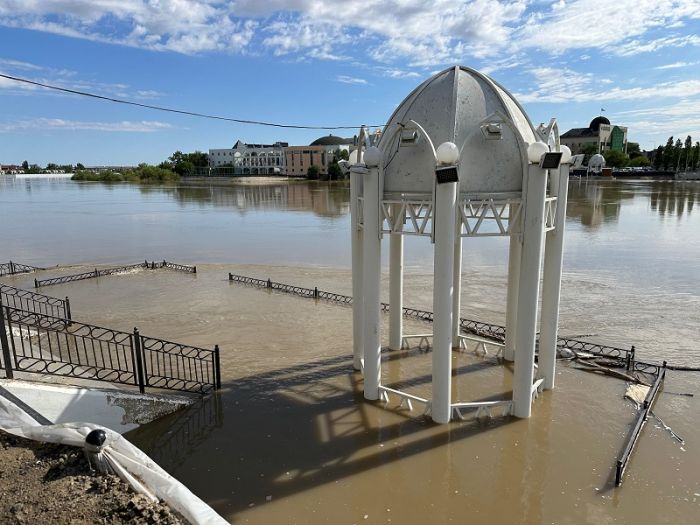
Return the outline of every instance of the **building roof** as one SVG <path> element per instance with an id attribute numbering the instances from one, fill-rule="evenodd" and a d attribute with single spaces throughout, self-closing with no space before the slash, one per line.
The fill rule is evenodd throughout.
<path id="1" fill-rule="evenodd" d="M 323 146 L 346 145 L 351 145 L 355 142 L 353 138 L 344 138 L 330 134 L 329 135 L 320 137 L 312 142 L 310 145 L 313 146 Z"/>
<path id="2" fill-rule="evenodd" d="M 598 130 L 593 130 L 589 128 L 572 128 L 560 136 L 564 139 L 569 138 L 577 138 L 598 137 Z"/>

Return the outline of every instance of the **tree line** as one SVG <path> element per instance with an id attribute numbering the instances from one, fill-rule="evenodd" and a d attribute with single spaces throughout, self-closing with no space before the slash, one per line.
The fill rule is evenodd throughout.
<path id="1" fill-rule="evenodd" d="M 693 146 L 692 136 L 688 135 L 684 142 L 679 138 L 674 141 L 674 136 L 669 137 L 665 145 L 661 145 L 654 151 L 654 168 L 659 169 L 680 171 L 693 170 L 698 168 L 700 164 L 700 142 L 696 141 Z"/>

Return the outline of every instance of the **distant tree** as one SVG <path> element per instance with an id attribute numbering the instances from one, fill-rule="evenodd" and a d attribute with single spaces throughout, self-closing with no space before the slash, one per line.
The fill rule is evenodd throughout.
<path id="1" fill-rule="evenodd" d="M 628 142 L 627 147 L 627 155 L 628 155 L 630 159 L 640 156 L 644 155 L 643 154 L 640 149 L 640 145 L 637 143 L 632 142 Z"/>
<path id="2" fill-rule="evenodd" d="M 664 146 L 659 145 L 657 149 L 655 151 L 653 164 L 655 169 L 658 170 L 660 169 L 663 162 Z"/>
<path id="3" fill-rule="evenodd" d="M 650 161 L 646 156 L 642 154 L 633 158 L 629 160 L 628 166 L 633 167 L 646 167 L 651 165 Z"/>
<path id="4" fill-rule="evenodd" d="M 316 165 L 312 165 L 308 168 L 307 173 L 307 179 L 312 180 L 317 180 L 319 177 L 320 172 L 320 168 Z"/>
<path id="5" fill-rule="evenodd" d="M 693 149 L 693 156 L 691 165 L 693 169 L 697 169 L 700 163 L 700 142 L 696 142 L 696 143 Z"/>
<path id="6" fill-rule="evenodd" d="M 683 168 L 688 169 L 690 166 L 691 162 L 692 150 L 693 146 L 692 139 L 689 134 L 686 138 L 684 145 L 683 156 L 684 163 Z"/>
<path id="7" fill-rule="evenodd" d="M 163 169 L 169 169 L 182 176 L 194 171 L 194 168 L 204 167 L 208 167 L 208 154 L 198 151 L 193 152 L 195 153 L 184 153 L 178 150 L 171 155 L 168 160 L 161 163 L 159 167 Z"/>
<path id="8" fill-rule="evenodd" d="M 664 170 L 668 170 L 673 164 L 674 156 L 674 148 L 673 135 L 667 141 L 666 145 L 663 148 L 662 163 Z"/>
<path id="9" fill-rule="evenodd" d="M 338 180 L 343 177 L 343 173 L 336 159 L 329 166 L 328 171 L 328 175 L 330 180 Z"/>
<path id="10" fill-rule="evenodd" d="M 22 167 L 25 171 L 29 169 L 29 164 L 27 160 L 24 160 L 22 163 Z"/>
<path id="11" fill-rule="evenodd" d="M 334 153 L 335 158 L 337 161 L 344 160 L 349 160 L 349 154 L 348 150 L 338 148 Z"/>
<path id="12" fill-rule="evenodd" d="M 673 148 L 673 152 L 672 167 L 678 171 L 680 167 L 680 162 L 682 154 L 682 148 L 683 144 L 680 138 L 676 140 Z"/>
<path id="13" fill-rule="evenodd" d="M 28 168 L 28 173 L 33 174 L 38 174 L 42 172 L 43 171 L 41 167 L 39 165 L 35 164 L 31 164 Z"/>
<path id="14" fill-rule="evenodd" d="M 58 170 L 59 168 L 59 166 L 57 164 L 53 163 L 48 163 L 46 166 L 45 170 Z"/>
<path id="15" fill-rule="evenodd" d="M 603 155 L 606 161 L 606 166 L 615 168 L 618 167 L 623 167 L 627 165 L 629 161 L 628 157 L 622 152 L 615 150 L 607 150 Z"/>
<path id="16" fill-rule="evenodd" d="M 77 171 L 86 169 L 85 168 L 85 167 L 82 163 L 78 162 L 75 167 L 76 172 Z"/>

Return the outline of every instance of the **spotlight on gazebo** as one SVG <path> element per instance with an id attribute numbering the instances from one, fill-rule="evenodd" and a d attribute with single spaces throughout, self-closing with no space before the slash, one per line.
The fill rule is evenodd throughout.
<path id="1" fill-rule="evenodd" d="M 502 407 L 504 413 L 529 418 L 533 399 L 541 389 L 552 389 L 554 378 L 565 214 L 570 151 L 561 145 L 555 120 L 535 130 L 521 106 L 507 90 L 486 76 L 466 67 L 453 67 L 430 78 L 414 90 L 392 114 L 377 144 L 373 144 L 365 127 L 360 130 L 358 150 L 350 160 L 352 234 L 354 367 L 364 373 L 364 398 L 372 400 L 397 396 L 410 407 L 421 402 L 436 423 L 447 423 L 463 409 Z M 486 402 L 452 400 L 452 350 L 475 336 L 460 332 L 460 297 L 463 239 L 486 236 L 509 238 L 509 249 L 505 344 L 501 345 L 504 359 L 514 362 L 512 398 Z M 424 236 L 434 243 L 432 366 L 432 397 L 427 399 L 382 385 L 381 376 L 380 288 L 381 240 L 390 236 L 390 314 L 389 349 L 398 350 L 409 335 L 403 334 L 403 237 L 407 235 Z M 540 273 L 544 274 L 540 319 L 539 366 L 535 366 L 535 344 L 537 329 Z"/>

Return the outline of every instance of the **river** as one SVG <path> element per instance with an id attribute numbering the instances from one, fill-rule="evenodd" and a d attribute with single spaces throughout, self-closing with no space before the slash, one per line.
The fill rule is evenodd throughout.
<path id="1" fill-rule="evenodd" d="M 350 309 L 230 284 L 225 275 L 230 272 L 348 293 L 350 288 L 348 185 L 304 182 L 190 183 L 171 187 L 75 183 L 68 180 L 0 180 L 1 259 L 58 268 L 41 273 L 49 276 L 72 273 L 94 266 L 163 259 L 198 265 L 197 275 L 144 271 L 46 288 L 45 293 L 71 297 L 74 318 L 125 330 L 138 326 L 142 333 L 202 346 L 221 345 L 224 388 L 192 409 L 130 433 L 129 437 L 224 516 L 235 523 L 695 523 L 700 512 L 699 373 L 672 373 L 654 411 L 686 441 L 681 445 L 654 419 L 647 426 L 622 488 L 611 488 L 612 469 L 636 410 L 624 397 L 625 382 L 580 371 L 560 361 L 556 388 L 535 400 L 532 419 L 480 418 L 438 427 L 392 400 L 387 408 L 362 401 L 360 376 L 352 371 Z M 561 333 L 611 344 L 637 347 L 639 357 L 687 365 L 700 365 L 700 350 L 696 345 L 700 315 L 700 183 L 640 181 L 573 181 L 570 186 L 562 293 Z M 463 316 L 502 324 L 504 317 L 507 241 L 501 238 L 464 241 Z M 455 355 L 454 398 L 467 401 L 509 394 L 510 372 L 495 360 L 464 353 Z M 431 309 L 432 248 L 427 239 L 409 238 L 406 244 L 406 304 Z M 429 395 L 430 354 L 411 350 L 384 356 L 384 382 L 419 395 Z M 407 320 L 408 332 L 428 332 L 429 326 Z M 8 281 L 29 287 L 34 276 L 16 276 Z"/>

